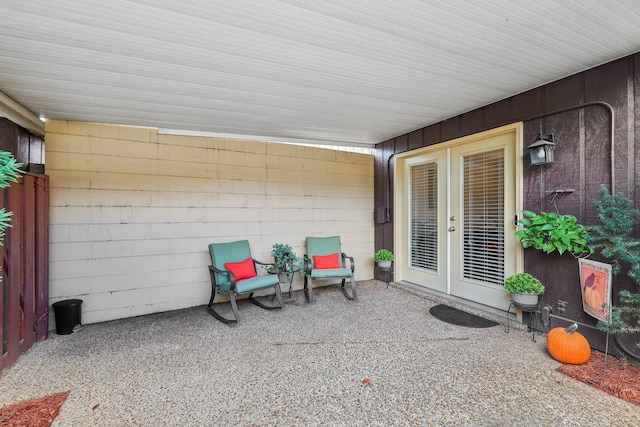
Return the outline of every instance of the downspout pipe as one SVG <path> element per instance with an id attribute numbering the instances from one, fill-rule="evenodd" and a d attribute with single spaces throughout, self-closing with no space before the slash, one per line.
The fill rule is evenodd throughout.
<path id="1" fill-rule="evenodd" d="M 610 128 L 610 159 L 611 181 L 611 195 L 615 194 L 615 127 L 615 113 L 613 108 L 609 103 L 602 101 L 594 101 L 585 103 L 525 118 L 521 121 L 525 122 L 543 118 L 554 115 L 594 106 L 599 106 L 604 108 L 609 112 Z M 409 150 L 401 152 L 395 152 L 391 154 L 387 161 L 387 176 L 386 213 L 387 218 L 384 219 L 388 222 L 391 222 L 390 197 L 392 186 L 392 180 L 390 166 L 391 162 L 395 155 L 404 153 Z"/>
<path id="2" fill-rule="evenodd" d="M 387 161 L 387 177 L 388 185 L 385 204 L 386 202 L 385 222 L 391 222 L 390 196 L 392 188 L 392 182 L 390 166 L 392 159 L 399 153 L 393 152 L 389 157 Z"/>
<path id="3" fill-rule="evenodd" d="M 609 112 L 610 126 L 610 159 L 611 181 L 611 195 L 615 194 L 615 138 L 614 140 L 615 132 L 615 113 L 613 108 L 609 103 L 602 101 L 593 101 L 561 109 L 538 115 L 529 117 L 522 120 L 524 122 L 544 118 L 550 116 L 593 106 L 599 106 L 604 108 Z"/>

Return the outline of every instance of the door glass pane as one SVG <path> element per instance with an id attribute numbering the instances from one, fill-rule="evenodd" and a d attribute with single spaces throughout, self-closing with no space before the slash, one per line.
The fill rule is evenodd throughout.
<path id="1" fill-rule="evenodd" d="M 427 269 L 437 272 L 438 257 L 437 248 L 437 208 L 437 184 L 437 162 L 411 166 L 411 195 L 410 199 L 411 207 L 410 235 L 411 239 L 411 245 L 410 266 Z"/>
<path id="2" fill-rule="evenodd" d="M 502 285 L 504 281 L 504 156 L 503 149 L 463 157 L 464 164 L 463 239 L 463 274 L 465 278 Z"/>

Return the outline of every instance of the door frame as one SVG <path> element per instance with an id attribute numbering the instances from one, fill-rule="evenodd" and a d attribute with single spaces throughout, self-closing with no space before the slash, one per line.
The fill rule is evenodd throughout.
<path id="1" fill-rule="evenodd" d="M 406 216 L 403 208 L 406 204 L 406 199 L 409 195 L 407 189 L 403 187 L 403 176 L 405 172 L 407 160 L 416 156 L 435 151 L 444 150 L 457 146 L 468 144 L 508 133 L 514 133 L 515 143 L 515 181 L 514 186 L 515 210 L 514 214 L 521 212 L 523 208 L 523 140 L 522 136 L 523 122 L 518 122 L 508 125 L 424 147 L 399 154 L 394 159 L 393 171 L 394 189 L 394 201 L 393 212 L 395 212 L 393 224 L 394 230 L 394 248 L 400 248 L 406 244 L 406 238 L 401 231 L 406 228 Z M 405 274 L 407 261 L 402 250 L 396 250 L 396 255 L 394 271 L 394 280 L 402 281 Z M 516 245 L 515 258 L 515 272 L 522 272 L 524 264 L 523 250 L 521 245 Z M 447 277 L 446 295 L 451 295 L 450 277 Z M 447 207 L 447 218 L 450 211 L 450 194 L 446 194 Z M 447 239 L 446 248 L 451 244 L 448 234 L 443 238 Z M 452 267 L 448 256 L 446 262 L 448 270 Z M 451 182 L 447 182 L 448 187 Z"/>

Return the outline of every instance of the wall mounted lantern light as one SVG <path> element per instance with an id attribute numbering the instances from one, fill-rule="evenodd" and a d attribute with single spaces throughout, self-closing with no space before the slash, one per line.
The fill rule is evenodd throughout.
<path id="1" fill-rule="evenodd" d="M 529 149 L 531 165 L 540 165 L 552 163 L 554 162 L 554 149 L 556 144 L 553 141 L 553 134 L 539 134 L 537 140 L 527 147 Z"/>

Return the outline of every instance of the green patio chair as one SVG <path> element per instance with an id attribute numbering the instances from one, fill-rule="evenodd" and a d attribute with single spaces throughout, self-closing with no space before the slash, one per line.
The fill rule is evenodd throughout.
<path id="1" fill-rule="evenodd" d="M 242 294 L 249 294 L 250 301 L 259 307 L 270 310 L 277 309 L 283 309 L 284 305 L 278 275 L 278 269 L 275 263 L 263 263 L 252 258 L 248 240 L 242 240 L 225 243 L 210 243 L 209 248 L 212 264 L 209 268 L 212 287 L 211 297 L 207 307 L 208 312 L 219 321 L 226 323 L 237 323 L 239 316 L 236 300 L 236 296 Z M 214 306 L 215 296 L 219 294 L 228 294 L 233 313 L 234 319 L 225 318 L 215 311 Z M 280 306 L 265 305 L 253 297 L 254 292 L 273 287 Z M 257 275 L 256 265 L 272 266 L 275 274 L 267 274 Z"/>
<path id="2" fill-rule="evenodd" d="M 306 237 L 306 249 L 307 253 L 304 256 L 304 292 L 307 302 L 313 302 L 313 280 L 318 279 L 332 279 L 341 278 L 341 289 L 346 298 L 350 300 L 357 300 L 357 295 L 356 284 L 354 280 L 354 260 L 341 251 L 340 236 L 334 236 L 330 237 Z M 346 282 L 349 278 L 349 286 L 350 290 L 347 291 Z"/>

